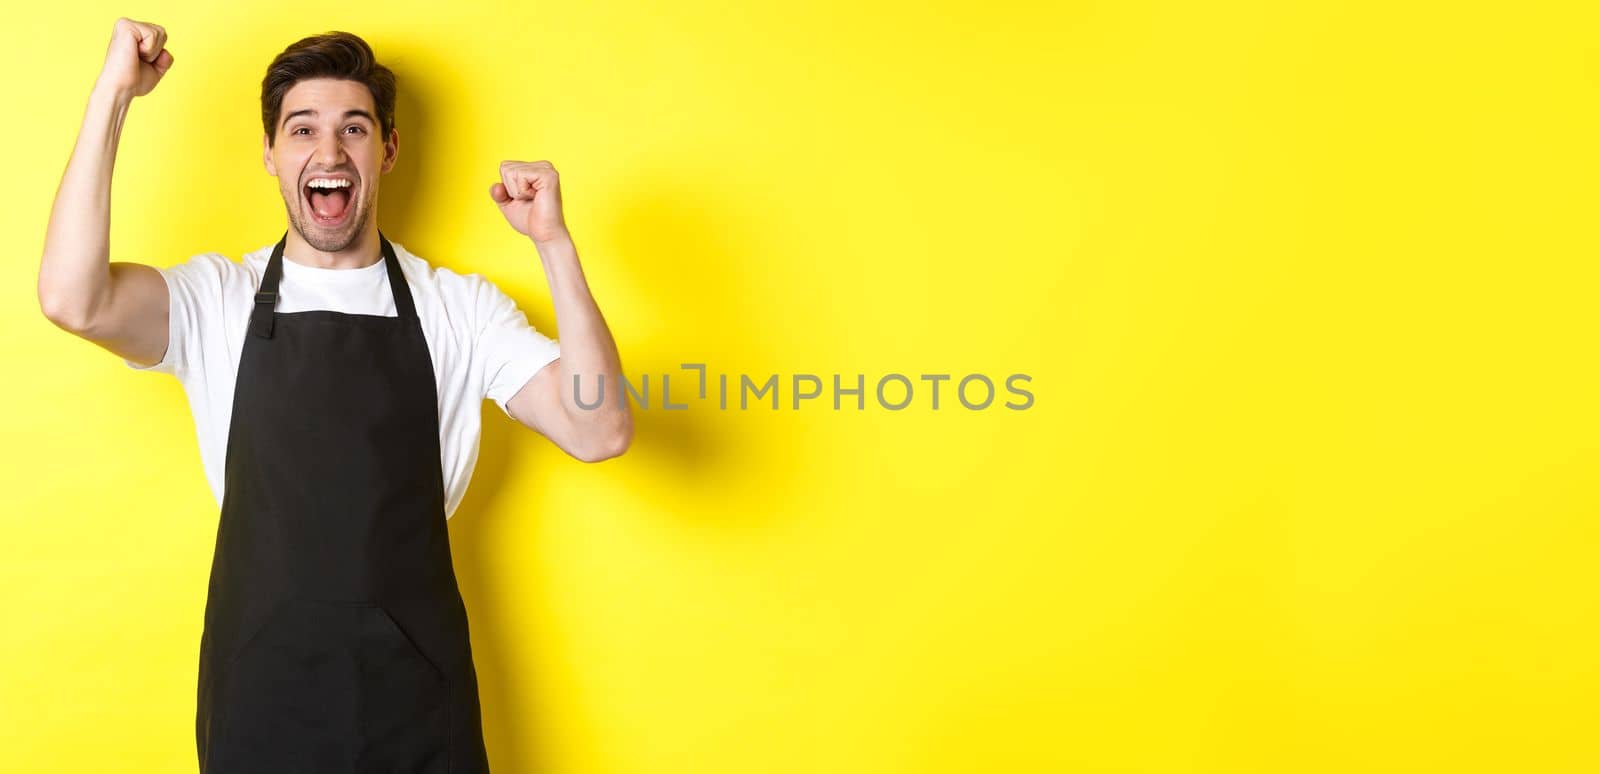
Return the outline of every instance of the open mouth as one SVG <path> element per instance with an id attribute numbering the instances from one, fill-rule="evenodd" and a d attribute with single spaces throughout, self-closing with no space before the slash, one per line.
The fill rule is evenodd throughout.
<path id="1" fill-rule="evenodd" d="M 312 178 L 302 189 L 313 221 L 320 226 L 333 227 L 342 224 L 348 217 L 352 208 L 353 180 L 341 176 Z"/>

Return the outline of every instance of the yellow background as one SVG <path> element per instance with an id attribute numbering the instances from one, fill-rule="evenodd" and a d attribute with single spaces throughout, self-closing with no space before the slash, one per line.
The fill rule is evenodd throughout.
<path id="1" fill-rule="evenodd" d="M 586 467 L 486 404 L 483 459 L 450 535 L 473 629 L 492 761 L 499 772 L 1585 772 L 1600 770 L 1597 593 L 1596 145 L 1600 76 L 1595 12 L 1585 3 L 514 3 L 237 3 L 25 3 L 8 21 L 0 319 L 6 368 L 0 590 L 0 769 L 21 772 L 193 772 L 194 673 L 216 518 L 181 388 L 53 327 L 39 312 L 34 286 L 48 211 L 117 15 L 165 24 L 176 67 L 129 115 L 115 172 L 113 258 L 167 266 L 208 250 L 238 256 L 275 240 L 286 226 L 281 200 L 260 162 L 259 81 L 272 56 L 297 37 L 340 28 L 362 34 L 400 77 L 400 156 L 381 204 L 384 231 L 434 263 L 491 277 L 547 332 L 556 327 L 536 252 L 506 225 L 486 193 L 501 159 L 552 160 L 562 175 L 568 224 L 631 375 L 677 373 L 680 362 L 706 362 L 714 374 L 922 374 L 1032 374 L 1033 409 L 927 407 L 833 411 L 828 397 L 794 409 L 639 411 L 636 443 L 624 458 Z"/>

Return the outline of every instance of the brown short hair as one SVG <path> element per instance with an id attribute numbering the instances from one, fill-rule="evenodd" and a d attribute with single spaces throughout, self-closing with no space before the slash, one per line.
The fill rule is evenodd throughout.
<path id="1" fill-rule="evenodd" d="M 393 72 L 378 62 L 370 46 L 361 38 L 348 32 L 333 31 L 304 38 L 291 44 L 272 61 L 262 82 L 261 101 L 263 126 L 270 146 L 275 143 L 276 128 L 284 96 L 299 81 L 316 78 L 330 78 L 355 81 L 364 84 L 372 94 L 383 138 L 387 138 L 394 125 L 396 82 Z"/>

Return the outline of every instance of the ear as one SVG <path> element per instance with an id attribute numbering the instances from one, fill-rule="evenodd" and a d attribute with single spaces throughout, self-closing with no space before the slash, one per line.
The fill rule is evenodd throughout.
<path id="1" fill-rule="evenodd" d="M 398 130 L 395 128 L 391 128 L 389 137 L 384 146 L 384 159 L 381 171 L 382 175 L 390 172 L 394 165 L 397 157 L 399 140 Z"/>
<path id="2" fill-rule="evenodd" d="M 264 165 L 269 175 L 276 177 L 277 173 L 272 155 L 272 150 L 269 137 L 263 133 L 263 159 Z"/>

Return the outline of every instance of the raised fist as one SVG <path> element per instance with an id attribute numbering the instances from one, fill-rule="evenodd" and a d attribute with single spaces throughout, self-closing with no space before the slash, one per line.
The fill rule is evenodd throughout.
<path id="1" fill-rule="evenodd" d="M 159 25 L 120 18 L 116 21 L 103 69 L 99 77 L 98 86 L 137 97 L 149 93 L 173 64 L 173 55 L 165 49 L 166 31 Z"/>
<path id="2" fill-rule="evenodd" d="M 490 193 L 510 225 L 517 231 L 537 242 L 543 242 L 568 236 L 562 209 L 558 173 L 549 161 L 524 162 L 506 159 L 500 166 L 501 181 L 490 185 Z"/>

